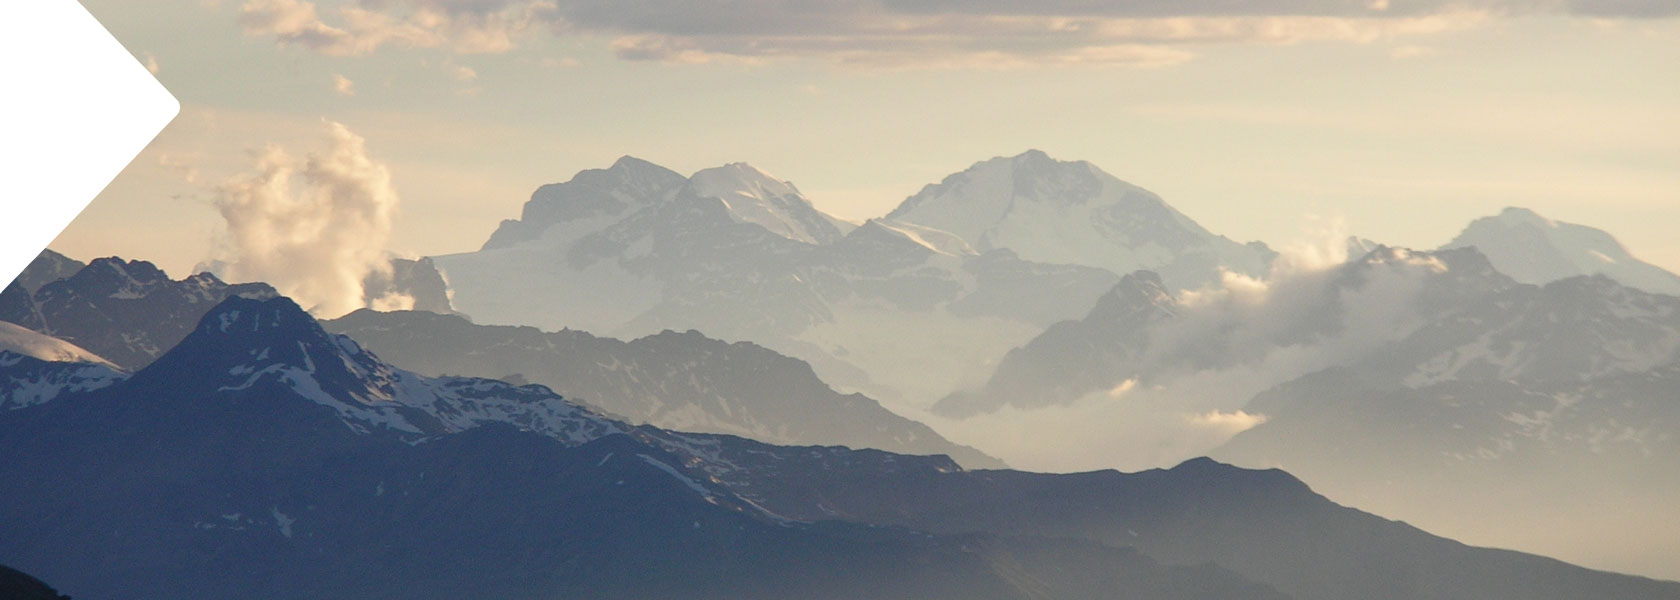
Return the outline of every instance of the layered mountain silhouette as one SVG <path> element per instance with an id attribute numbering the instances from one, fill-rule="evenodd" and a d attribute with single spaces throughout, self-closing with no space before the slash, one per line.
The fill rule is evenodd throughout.
<path id="1" fill-rule="evenodd" d="M 1130 274 L 1083 319 L 1053 325 L 1031 342 L 1009 353 L 985 385 L 944 398 L 935 411 L 962 419 L 1003 409 L 1028 410 L 1075 405 L 1144 403 L 1194 414 L 1212 409 L 1232 412 L 1252 426 L 1216 450 L 1211 444 L 1196 450 L 1245 466 L 1286 468 L 1338 501 L 1479 542 L 1542 552 L 1609 568 L 1680 576 L 1672 559 L 1680 534 L 1666 517 L 1680 487 L 1669 466 L 1680 455 L 1675 374 L 1680 372 L 1680 298 L 1645 292 L 1602 275 L 1576 276 L 1540 285 L 1521 284 L 1494 267 L 1477 246 L 1423 253 L 1382 247 L 1340 267 L 1271 280 L 1250 296 L 1173 295 L 1152 272 Z"/>
<path id="2" fill-rule="evenodd" d="M 126 382 L 0 414 L 0 446 L 12 459 L 0 468 L 8 481 L 28 483 L 0 500 L 0 552 L 81 597 L 358 598 L 371 594 L 423 598 L 493 597 L 874 598 L 1283 598 L 1280 594 L 1214 567 L 1166 567 L 1133 551 L 1084 542 L 968 534 L 939 536 L 858 524 L 793 522 L 753 505 L 689 467 L 699 455 L 680 455 L 642 440 L 664 438 L 675 447 L 704 448 L 718 439 L 635 432 L 535 386 L 517 387 L 493 380 L 429 379 L 390 368 L 346 338 L 328 335 L 289 300 L 228 299 L 177 347 Z"/>
<path id="3" fill-rule="evenodd" d="M 1680 585 L 1596 571 L 1537 556 L 1460 543 L 1518 548 L 1590 566 L 1680 578 L 1680 528 L 1670 516 L 1680 492 L 1680 277 L 1637 259 L 1606 232 L 1513 208 L 1474 222 L 1441 250 L 1418 252 L 1350 238 L 1346 264 L 1308 267 L 1208 231 L 1152 194 L 1091 166 L 1032 152 L 982 161 L 913 195 L 888 215 L 856 225 L 820 212 L 794 185 L 741 162 L 686 175 L 632 157 L 542 188 L 476 252 L 394 262 L 363 282 L 367 304 L 415 310 L 361 311 L 321 324 L 266 284 L 229 284 L 206 272 L 175 281 L 147 262 L 104 257 L 85 264 L 46 250 L 0 297 L 0 538 L 0 559 L 82 597 L 1109 598 L 1481 599 L 1680 598 Z M 985 446 L 992 428 L 1018 418 L 1021 439 L 1064 445 L 1151 421 L 1089 418 L 1121 405 L 1218 428 L 1140 463 L 1181 464 L 1164 470 L 1046 474 L 1001 469 L 1010 445 L 964 447 L 899 414 L 924 414 L 954 437 Z M 1092 465 L 1140 464 L 1104 454 Z"/>
<path id="4" fill-rule="evenodd" d="M 47 281 L 48 277 L 63 272 L 55 266 L 45 273 L 31 269 L 0 293 L 0 320 L 73 343 L 124 369 L 133 371 L 145 366 L 183 339 L 200 317 L 225 298 L 233 296 L 272 297 L 277 294 L 271 286 L 258 283 L 229 285 L 209 273 L 200 273 L 181 280 L 172 280 L 152 263 L 111 258 L 96 259 L 66 278 Z M 32 292 L 21 283 L 27 280 L 44 282 Z"/>
<path id="5" fill-rule="evenodd" d="M 50 249 L 45 249 L 16 277 L 13 283 L 19 286 L 27 293 L 32 293 L 47 283 L 70 277 L 87 265 Z"/>
<path id="6" fill-rule="evenodd" d="M 962 470 L 947 459 L 835 448 L 779 447 L 733 437 L 633 428 L 573 404 L 544 388 L 480 379 L 423 377 L 391 367 L 348 338 L 326 333 L 291 301 L 231 297 L 206 314 L 179 345 L 128 380 L 0 413 L 0 477 L 23 484 L 0 499 L 0 556 L 78 596 L 237 598 L 402 596 L 406 597 L 785 598 L 1665 598 L 1680 593 L 1680 585 L 1596 572 L 1522 554 L 1470 548 L 1333 504 L 1279 471 L 1247 471 L 1200 459 L 1163 472 L 1058 475 Z"/>
<path id="7" fill-rule="evenodd" d="M 530 328 L 475 325 L 462 316 L 416 310 L 381 313 L 366 309 L 327 324 L 335 332 L 350 333 L 402 366 L 434 375 L 515 376 L 542 383 L 609 413 L 631 420 L 684 430 L 735 434 L 778 443 L 879 448 L 911 454 L 949 454 L 968 466 L 978 468 L 1002 467 L 1004 463 L 971 448 L 950 443 L 930 428 L 890 412 L 865 395 L 837 393 L 814 375 L 809 365 L 752 344 L 720 342 L 695 332 L 668 332 L 627 343 L 574 330 L 546 333 Z M 124 287 L 103 287 L 67 281 L 49 304 L 72 306 L 63 319 L 75 325 L 92 314 L 104 320 L 99 329 L 82 327 L 120 355 L 147 358 L 150 348 L 185 336 L 177 319 L 196 319 L 211 307 L 200 295 L 169 293 L 173 287 L 155 281 L 144 302 L 127 302 L 142 296 Z M 0 321 L 0 349 L 45 360 L 103 363 L 103 359 L 64 341 Z M 98 368 L 63 375 L 18 374 L 14 396 L 36 400 L 53 397 L 68 382 L 116 376 Z M 213 289 L 225 294 L 244 289 L 247 296 L 266 297 L 274 293 L 266 286 L 254 284 Z M 147 265 L 113 258 L 96 260 L 95 265 Z M 132 341 L 152 341 L 146 353 L 133 352 Z M 31 303 L 17 313 L 33 315 L 36 311 Z M 20 318 L 23 322 L 40 323 L 44 320 Z"/>
<path id="8" fill-rule="evenodd" d="M 1672 466 L 1680 454 L 1680 298 L 1647 293 L 1596 275 L 1568 278 L 1540 286 L 1516 285 L 1444 313 L 1404 338 L 1348 364 L 1299 378 L 1255 396 L 1245 410 L 1267 415 L 1268 421 L 1236 436 L 1214 455 L 1244 464 L 1284 466 L 1345 502 L 1487 540 L 1660 573 L 1680 573 L 1660 556 L 1679 550 L 1680 529 L 1667 517 L 1680 485 Z"/>

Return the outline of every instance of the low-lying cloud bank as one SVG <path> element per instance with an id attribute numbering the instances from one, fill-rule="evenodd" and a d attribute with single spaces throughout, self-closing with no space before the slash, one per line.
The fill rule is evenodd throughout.
<path id="1" fill-rule="evenodd" d="M 1358 266 L 1347 263 L 1345 238 L 1330 233 L 1328 242 L 1287 249 L 1266 281 L 1228 274 L 1221 285 L 1180 295 L 1173 317 L 1152 326 L 1147 351 L 1130 365 L 1132 372 L 1116 371 L 1116 383 L 1066 404 L 1041 407 L 1006 406 L 1000 410 L 958 420 L 931 414 L 913 414 L 957 442 L 974 446 L 1020 468 L 1065 472 L 1109 468 L 1133 470 L 1167 466 L 1209 452 L 1238 433 L 1263 423 L 1267 416 L 1243 411 L 1249 400 L 1262 391 L 1313 372 L 1348 363 L 1410 333 L 1423 323 L 1417 301 L 1427 278 L 1444 273 L 1447 267 L 1432 256 L 1396 250 Z"/>

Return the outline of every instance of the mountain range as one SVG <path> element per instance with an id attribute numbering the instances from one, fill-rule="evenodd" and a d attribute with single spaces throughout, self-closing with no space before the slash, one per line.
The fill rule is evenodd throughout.
<path id="1" fill-rule="evenodd" d="M 1007 409 L 1028 412 L 1071 406 L 1112 405 L 1127 416 L 1146 410 L 1175 411 L 1191 419 L 1224 414 L 1241 423 L 1228 441 L 1216 438 L 1182 450 L 1252 467 L 1282 467 L 1344 503 L 1481 543 L 1521 548 L 1610 568 L 1677 576 L 1680 532 L 1669 517 L 1680 487 L 1671 467 L 1680 456 L 1680 380 L 1680 298 L 1646 292 L 1601 275 L 1579 275 L 1541 285 L 1521 284 L 1496 268 L 1476 246 L 1422 253 L 1382 247 L 1334 269 L 1273 279 L 1259 296 L 1172 294 L 1152 272 L 1129 274 L 1082 319 L 1060 323 L 1005 357 L 985 385 L 944 398 L 934 410 L 963 420 Z M 1116 423 L 1114 435 L 1138 433 Z M 1184 435 L 1169 428 L 1162 439 Z"/>
<path id="2" fill-rule="evenodd" d="M 1680 578 L 1680 529 L 1672 525 L 1680 396 L 1680 278 L 1635 258 L 1608 233 L 1514 208 L 1474 222 L 1441 250 L 1419 252 L 1350 238 L 1346 263 L 1315 265 L 1210 233 L 1154 195 L 1094 168 L 1033 152 L 983 161 L 915 194 L 886 216 L 855 225 L 822 213 L 794 186 L 740 162 L 686 176 L 632 157 L 542 188 L 476 252 L 403 261 L 363 282 L 368 301 L 405 297 L 416 310 L 359 312 L 319 324 L 264 283 L 229 284 L 206 272 L 175 281 L 147 262 L 104 257 L 84 264 L 47 250 L 0 297 L 0 453 L 19 458 L 0 472 L 31 492 L 1 502 L 0 560 L 77 592 L 115 593 L 131 579 L 149 596 L 284 597 L 394 592 L 430 596 L 749 597 L 1063 597 L 1519 598 L 1680 597 L 1670 584 L 1585 570 L 1536 556 L 1464 546 L 1414 528 L 1609 569 Z M 1172 469 L 1056 475 L 1003 470 L 995 457 L 1054 470 L 1178 464 Z M 109 549 L 79 572 L 70 557 L 92 546 Z M 383 565 L 380 575 L 360 578 L 347 565 Z"/>
<path id="3" fill-rule="evenodd" d="M 347 333 L 403 367 L 432 375 L 465 375 L 535 381 L 600 410 L 634 422 L 691 431 L 738 434 L 776 443 L 877 448 L 911 454 L 945 454 L 972 468 L 1003 467 L 1003 463 L 972 448 L 951 443 L 925 425 L 894 414 L 866 395 L 837 393 L 817 377 L 809 365 L 749 343 L 725 343 L 694 332 L 668 332 L 628 342 L 571 330 L 549 333 L 532 328 L 476 325 L 460 314 L 419 311 L 378 312 L 366 309 L 324 324 L 336 333 Z M 69 325 L 47 330 L 74 335 L 130 362 L 120 367 L 61 339 L 0 320 L 0 350 L 35 359 L 91 363 L 72 373 L 43 374 L 20 369 L 7 393 L 16 402 L 39 402 L 58 392 L 44 382 L 107 378 L 136 370 L 185 336 L 180 320 L 195 321 L 213 306 L 196 289 L 223 296 L 271 297 L 275 292 L 263 283 L 227 286 L 208 273 L 175 282 L 147 263 L 113 258 L 96 259 L 90 266 L 54 282 L 31 270 L 24 273 L 50 286 L 51 294 L 36 294 L 37 301 L 14 286 L 5 295 L 30 301 L 11 313 L 22 323 L 39 324 L 37 305 Z M 138 272 L 144 284 L 115 287 L 102 274 Z M 429 262 L 417 261 L 413 265 L 423 274 Z"/>
<path id="4" fill-rule="evenodd" d="M 200 273 L 181 280 L 172 280 L 152 263 L 111 258 L 96 259 L 63 279 L 50 279 L 65 272 L 56 264 L 48 272 L 37 271 L 33 263 L 18 280 L 0 292 L 0 320 L 72 343 L 126 370 L 134 371 L 146 365 L 183 339 L 201 315 L 229 296 L 270 297 L 278 295 L 272 287 L 262 283 L 228 284 L 208 273 Z M 26 281 L 39 282 L 39 288 L 32 291 L 22 284 Z"/>
<path id="5" fill-rule="evenodd" d="M 1595 572 L 1526 554 L 1471 548 L 1331 503 L 1280 471 L 1246 471 L 1203 459 L 1151 472 L 1065 475 L 963 470 L 947 459 L 841 448 L 779 447 L 733 437 L 630 426 L 567 401 L 543 387 L 472 378 L 430 378 L 393 368 L 347 337 L 329 334 L 287 298 L 251 299 L 234 296 L 207 313 L 178 345 L 126 380 L 0 413 L 0 477 L 22 484 L 0 499 L 0 557 L 78 597 L 343 598 L 388 595 L 408 597 L 957 598 L 1668 598 L 1680 593 L 1680 584 Z"/>
<path id="6" fill-rule="evenodd" d="M 1680 526 L 1671 517 L 1680 482 L 1673 468 L 1680 449 L 1680 298 L 1648 293 L 1595 275 L 1571 277 L 1541 286 L 1515 284 L 1441 314 L 1407 336 L 1346 364 L 1310 374 L 1256 395 L 1244 409 L 1267 416 L 1267 421 L 1235 436 L 1212 455 L 1241 464 L 1285 467 L 1341 501 L 1484 542 L 1526 548 L 1641 572 L 1680 574 L 1670 557 L 1680 554 Z"/>
<path id="7" fill-rule="evenodd" d="M 1218 280 L 1220 268 L 1262 275 L 1273 254 L 1261 244 L 1241 245 L 1208 232 L 1152 194 L 1111 177 L 1087 163 L 1055 160 L 1033 150 L 1017 156 L 984 161 L 915 195 L 886 217 L 854 226 L 820 212 L 792 185 L 742 163 L 707 169 L 688 177 L 628 156 L 606 169 L 583 171 L 567 182 L 536 190 L 518 220 L 505 221 L 480 251 L 433 258 L 453 289 L 456 308 L 485 323 L 580 329 L 626 338 L 691 328 L 720 339 L 753 342 L 811 363 L 824 380 L 844 390 L 863 391 L 895 405 L 923 407 L 984 372 L 988 365 L 1050 324 L 1083 314 L 1123 273 L 1139 268 L 1162 268 L 1176 285 L 1194 287 Z"/>
<path id="8" fill-rule="evenodd" d="M 1336 268 L 1272 281 L 1264 301 L 1237 300 L 1215 294 L 1174 295 L 1157 274 L 1144 270 L 1126 276 L 1082 318 L 1055 324 L 1025 345 L 1009 352 L 983 386 L 947 396 L 934 409 L 957 418 L 1010 406 L 1027 409 L 1069 404 L 1089 395 L 1112 391 L 1121 386 L 1150 388 L 1168 386 L 1177 378 L 1261 362 L 1278 349 L 1335 346 L 1335 352 L 1322 352 L 1322 360 L 1302 360 L 1276 376 L 1290 379 L 1356 357 L 1357 352 L 1399 339 L 1424 320 L 1517 284 L 1493 269 L 1487 259 L 1472 249 L 1419 253 L 1382 246 Z M 1264 388 L 1233 391 L 1239 403 Z"/>

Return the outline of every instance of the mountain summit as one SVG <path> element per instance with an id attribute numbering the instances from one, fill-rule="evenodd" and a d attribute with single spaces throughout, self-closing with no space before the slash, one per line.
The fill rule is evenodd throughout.
<path id="1" fill-rule="evenodd" d="M 543 185 L 536 190 L 524 206 L 520 219 L 503 221 L 484 246 L 483 250 L 509 247 L 538 238 L 549 228 L 567 223 L 620 216 L 651 204 L 683 184 L 685 180 L 680 174 L 650 162 L 624 155 L 606 169 L 593 169 L 581 171 L 567 182 Z"/>
<path id="2" fill-rule="evenodd" d="M 780 180 L 742 161 L 700 171 L 690 178 L 686 193 L 701 199 L 709 198 L 721 201 L 732 218 L 738 222 L 756 224 L 786 238 L 810 244 L 826 244 L 836 242 L 851 225 L 818 211 L 791 183 Z"/>
<path id="3" fill-rule="evenodd" d="M 1120 275 L 1144 269 L 1159 272 L 1170 289 L 1195 288 L 1218 281 L 1220 268 L 1255 276 L 1264 275 L 1274 253 L 1261 244 L 1242 245 L 1210 232 L 1170 206 L 1154 193 L 1120 180 L 1085 161 L 1059 161 L 1036 149 L 1018 155 L 985 160 L 928 187 L 906 200 L 885 218 L 889 221 L 938 229 L 954 234 L 982 252 L 998 248 L 1009 248 L 1023 259 L 1038 262 L 1099 267 Z"/>
<path id="4" fill-rule="evenodd" d="M 1444 248 L 1476 246 L 1497 269 L 1520 282 L 1540 285 L 1578 275 L 1603 274 L 1623 284 L 1656 293 L 1680 296 L 1680 276 L 1635 258 L 1609 233 L 1592 227 L 1551 220 L 1525 208 L 1509 207 L 1497 215 L 1474 220 Z"/>
<path id="5" fill-rule="evenodd" d="M 168 350 L 186 336 L 200 317 L 225 298 L 236 296 L 267 298 L 276 296 L 274 288 L 262 283 L 228 284 L 209 273 L 200 273 L 175 281 L 150 262 L 109 257 L 96 259 L 67 278 L 46 282 L 32 292 L 15 283 L 0 294 L 0 319 L 72 343 L 129 371 L 138 370 Z"/>

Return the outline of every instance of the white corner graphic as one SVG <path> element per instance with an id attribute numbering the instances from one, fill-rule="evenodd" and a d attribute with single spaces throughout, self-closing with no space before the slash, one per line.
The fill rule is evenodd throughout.
<path id="1" fill-rule="evenodd" d="M 9 283 L 179 112 L 179 102 L 76 0 L 26 0 L 0 2 L 0 82 L 4 81 L 0 98 L 0 281 Z"/>

